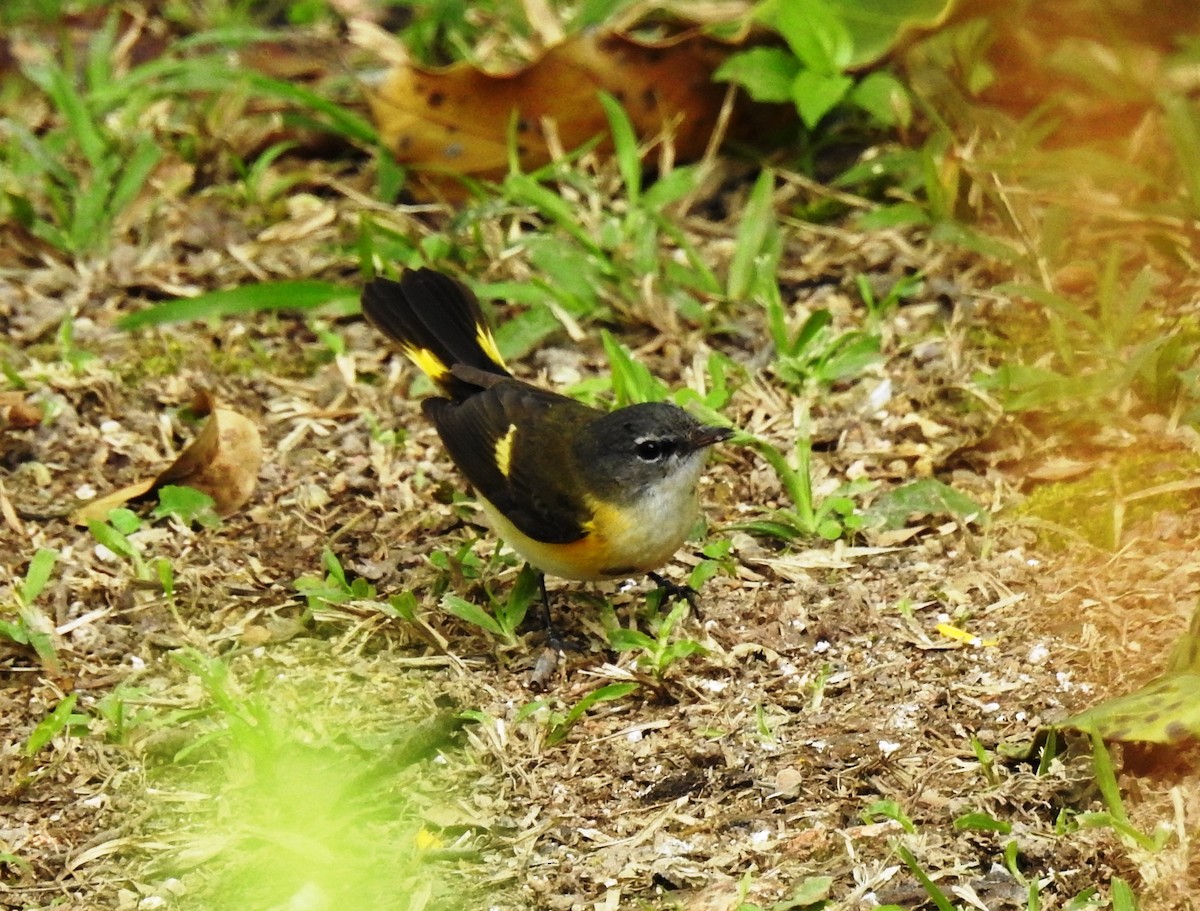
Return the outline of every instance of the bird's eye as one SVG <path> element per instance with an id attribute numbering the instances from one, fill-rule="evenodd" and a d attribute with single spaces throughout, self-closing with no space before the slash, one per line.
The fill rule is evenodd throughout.
<path id="1" fill-rule="evenodd" d="M 641 440 L 636 445 L 636 453 L 639 458 L 645 461 L 650 462 L 658 461 L 670 452 L 670 443 L 654 439 Z"/>

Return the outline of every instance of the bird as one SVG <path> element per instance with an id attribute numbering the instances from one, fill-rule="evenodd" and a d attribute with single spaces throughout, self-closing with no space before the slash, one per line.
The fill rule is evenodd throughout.
<path id="1" fill-rule="evenodd" d="M 436 386 L 439 394 L 423 399 L 422 411 L 435 428 L 451 460 L 474 489 L 479 504 L 493 532 L 539 572 L 544 596 L 544 575 L 586 583 L 648 575 L 661 582 L 654 571 L 670 561 L 692 530 L 699 515 L 698 486 L 710 448 L 734 435 L 729 427 L 706 425 L 673 403 L 646 402 L 605 411 L 513 376 L 502 358 L 476 295 L 465 284 L 442 272 L 423 267 L 404 271 L 397 280 L 377 276 L 365 284 L 360 301 L 365 319 L 399 348 Z"/>

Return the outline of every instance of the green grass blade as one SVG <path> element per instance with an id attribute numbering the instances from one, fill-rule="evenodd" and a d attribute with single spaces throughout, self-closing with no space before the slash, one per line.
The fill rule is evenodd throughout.
<path id="1" fill-rule="evenodd" d="M 67 727 L 70 722 L 72 713 L 79 694 L 72 693 L 56 706 L 54 710 L 35 727 L 26 742 L 24 750 L 27 756 L 31 756 L 37 753 L 51 741 L 53 737 Z"/>
<path id="2" fill-rule="evenodd" d="M 380 138 L 371 122 L 353 113 L 339 103 L 301 86 L 255 73 L 246 76 L 249 84 L 263 94 L 292 103 L 302 110 L 307 110 L 323 115 L 326 119 L 318 124 L 325 129 L 369 146 L 376 146 Z"/>
<path id="3" fill-rule="evenodd" d="M 84 181 L 74 199 L 74 211 L 66 227 L 71 241 L 71 247 L 75 252 L 102 247 L 109 241 L 107 228 L 109 224 L 109 203 L 112 183 L 120 166 L 120 159 L 114 154 L 106 157 L 94 165 L 91 173 Z"/>
<path id="4" fill-rule="evenodd" d="M 1168 132 L 1173 145 L 1190 201 L 1190 209 L 1192 217 L 1200 217 L 1200 127 L 1195 103 L 1187 98 L 1174 93 L 1163 92 L 1159 96 L 1159 102 L 1165 113 Z"/>
<path id="5" fill-rule="evenodd" d="M 54 550 L 46 548 L 39 548 L 31 561 L 20 591 L 20 597 L 23 604 L 27 605 L 32 603 L 37 598 L 48 582 L 59 553 Z"/>
<path id="6" fill-rule="evenodd" d="M 108 145 L 88 110 L 83 98 L 72 83 L 64 70 L 56 65 L 50 65 L 44 71 L 44 79 L 34 79 L 47 93 L 66 121 L 71 134 L 77 141 L 84 156 L 93 167 L 99 166 L 108 153 Z"/>
<path id="7" fill-rule="evenodd" d="M 650 202 L 651 193 L 660 185 L 656 184 L 643 197 L 645 204 L 653 206 L 656 212 L 656 218 L 659 228 L 678 245 L 679 249 L 683 252 L 691 269 L 695 288 L 705 294 L 717 296 L 722 292 L 720 282 L 699 251 L 681 228 L 670 219 L 662 216 L 658 204 Z"/>
<path id="8" fill-rule="evenodd" d="M 612 374 L 613 388 L 617 406 L 621 407 L 629 404 L 663 400 L 667 397 L 668 391 L 665 385 L 653 375 L 645 365 L 635 360 L 631 352 L 627 349 L 606 330 L 601 331 L 602 344 L 609 362 Z"/>
<path id="9" fill-rule="evenodd" d="M 453 594 L 447 593 L 442 600 L 442 606 L 449 613 L 490 633 L 494 636 L 505 641 L 510 641 L 511 637 L 494 617 L 477 605 Z"/>
<path id="10" fill-rule="evenodd" d="M 955 911 L 955 907 L 942 891 L 924 871 L 917 862 L 913 854 L 904 845 L 898 845 L 896 849 L 901 858 L 914 876 L 920 883 L 939 911 Z"/>
<path id="11" fill-rule="evenodd" d="M 1138 903 L 1131 887 L 1121 877 L 1114 877 L 1110 884 L 1110 893 L 1113 911 L 1138 911 Z"/>
<path id="12" fill-rule="evenodd" d="M 625 697 L 639 688 L 639 684 L 634 682 L 624 682 L 605 685 L 583 697 L 567 714 L 561 723 L 551 728 L 547 735 L 546 741 L 548 745 L 553 745 L 562 741 L 573 726 L 592 706 L 601 702 L 615 700 Z"/>
<path id="13" fill-rule="evenodd" d="M 1124 806 L 1111 757 L 1100 734 L 1092 730 L 1090 734 L 1093 752 L 1093 768 L 1097 786 L 1108 810 L 1114 820 L 1127 828 L 1130 824 Z"/>
<path id="14" fill-rule="evenodd" d="M 176 299 L 123 317 L 117 324 L 118 328 L 128 331 L 166 323 L 219 318 L 235 315 L 268 311 L 309 309 L 336 301 L 357 298 L 357 294 L 343 286 L 327 282 L 298 280 L 259 284 L 206 293 L 193 298 Z"/>
<path id="15" fill-rule="evenodd" d="M 31 130 L 23 124 L 10 120 L 4 123 L 4 130 L 17 141 L 20 147 L 22 162 L 22 175 L 27 178 L 32 178 L 31 170 L 36 169 L 39 177 L 44 175 L 64 187 L 75 189 L 75 177 L 62 161 L 63 154 L 50 145 L 47 138 L 36 137 Z M 18 157 L 15 149 L 5 152 L 10 168 Z"/>
<path id="16" fill-rule="evenodd" d="M 603 255 L 598 243 L 578 224 L 578 216 L 571 204 L 556 193 L 546 188 L 527 175 L 519 173 L 510 173 L 505 179 L 502 189 L 503 194 L 515 202 L 533 207 L 542 215 L 548 218 L 573 237 L 588 251 L 597 256 Z"/>
<path id="17" fill-rule="evenodd" d="M 84 83 L 89 99 L 95 90 L 112 82 L 114 53 L 117 37 L 118 17 L 115 9 L 106 16 L 103 26 L 94 32 L 88 43 L 84 66 Z"/>
<path id="18" fill-rule="evenodd" d="M 163 156 L 163 150 L 149 137 L 143 137 L 133 151 L 124 167 L 108 202 L 108 214 L 113 218 L 126 210 L 143 188 L 150 174 Z"/>
<path id="19" fill-rule="evenodd" d="M 734 300 L 742 299 L 753 289 L 757 259 L 767 245 L 767 240 L 776 223 L 772 205 L 774 182 L 774 172 L 765 168 L 759 176 L 749 196 L 735 243 L 735 247 L 727 282 L 727 296 Z"/>
<path id="20" fill-rule="evenodd" d="M 618 100 L 607 92 L 599 92 L 599 99 L 608 119 L 613 141 L 618 168 L 621 174 L 630 207 L 637 207 L 641 192 L 641 162 L 635 130 L 624 108 Z"/>

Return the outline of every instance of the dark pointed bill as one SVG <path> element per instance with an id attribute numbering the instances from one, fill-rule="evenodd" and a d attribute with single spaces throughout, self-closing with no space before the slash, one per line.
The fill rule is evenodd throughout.
<path id="1" fill-rule="evenodd" d="M 690 448 L 701 449 L 726 440 L 733 436 L 734 432 L 731 428 L 701 425 L 692 432 L 687 441 Z"/>

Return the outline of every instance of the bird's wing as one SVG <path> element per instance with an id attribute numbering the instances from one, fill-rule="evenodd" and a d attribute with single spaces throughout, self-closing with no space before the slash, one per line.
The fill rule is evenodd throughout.
<path id="1" fill-rule="evenodd" d="M 524 534 L 537 541 L 547 543 L 570 543 L 586 536 L 592 511 L 578 486 L 579 479 L 570 443 L 578 426 L 594 419 L 600 413 L 574 400 L 516 380 L 507 379 L 456 403 L 442 397 L 425 400 L 424 410 L 437 429 L 450 456 L 475 489 Z"/>

